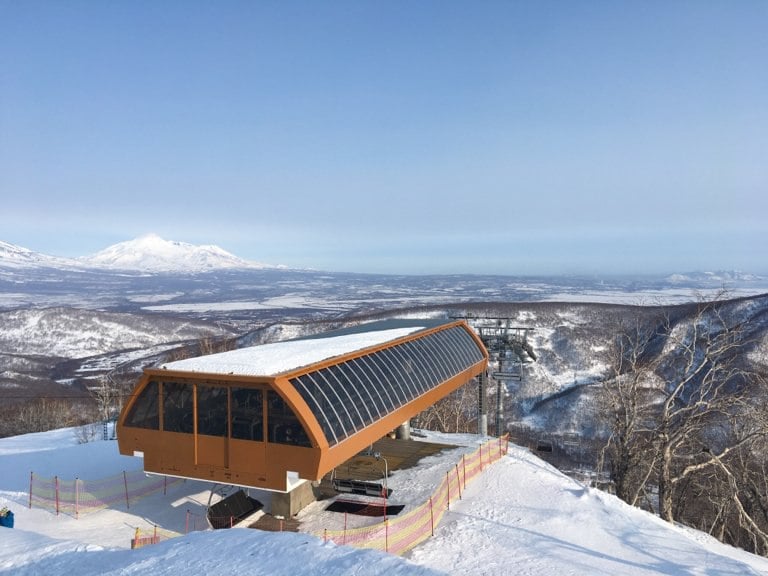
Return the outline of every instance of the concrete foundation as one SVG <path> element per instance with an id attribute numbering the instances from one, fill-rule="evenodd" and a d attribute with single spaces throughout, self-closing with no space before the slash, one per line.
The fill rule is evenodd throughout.
<path id="1" fill-rule="evenodd" d="M 290 492 L 276 492 L 272 493 L 271 502 L 271 514 L 274 516 L 281 516 L 285 518 L 291 518 L 308 505 L 316 500 L 312 484 L 309 480 L 298 483 Z"/>

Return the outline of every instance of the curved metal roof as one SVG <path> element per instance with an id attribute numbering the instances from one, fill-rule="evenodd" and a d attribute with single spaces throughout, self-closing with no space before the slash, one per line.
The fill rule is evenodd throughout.
<path id="1" fill-rule="evenodd" d="M 484 353 L 477 341 L 463 325 L 453 325 L 445 329 L 412 336 L 403 342 L 372 351 L 290 378 L 290 382 L 299 393 L 317 420 L 330 446 L 334 445 L 432 389 L 484 360 Z"/>

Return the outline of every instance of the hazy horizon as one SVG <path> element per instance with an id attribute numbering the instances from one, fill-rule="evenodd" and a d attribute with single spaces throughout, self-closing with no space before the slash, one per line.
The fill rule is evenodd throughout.
<path id="1" fill-rule="evenodd" d="M 761 2 L 494 2 L 233 2 L 108 3 L 0 0 L 0 189 L 4 241 L 63 258 L 93 254 L 110 245 L 153 232 L 169 240 L 216 245 L 244 259 L 289 267 L 390 274 L 638 275 L 733 269 L 765 275 L 765 239 L 768 235 L 768 73 L 768 4 Z"/>

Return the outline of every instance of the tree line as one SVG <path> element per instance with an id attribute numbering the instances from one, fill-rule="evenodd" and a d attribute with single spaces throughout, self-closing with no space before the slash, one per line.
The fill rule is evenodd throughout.
<path id="1" fill-rule="evenodd" d="M 598 396 L 607 435 L 597 466 L 609 472 L 615 494 L 629 504 L 650 509 L 669 522 L 679 522 L 703 530 L 723 541 L 768 556 L 768 499 L 766 487 L 768 415 L 768 389 L 764 363 L 749 361 L 750 354 L 760 354 L 762 343 L 748 316 L 736 312 L 735 302 L 718 299 L 698 301 L 690 315 L 677 315 L 660 307 L 654 316 L 628 316 L 616 327 L 612 336 L 612 365 L 608 377 L 600 384 Z"/>

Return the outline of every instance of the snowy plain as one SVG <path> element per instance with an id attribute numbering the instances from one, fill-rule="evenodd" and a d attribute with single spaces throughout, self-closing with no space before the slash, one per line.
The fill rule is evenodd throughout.
<path id="1" fill-rule="evenodd" d="M 155 523 L 165 530 L 183 532 L 186 509 L 203 514 L 211 485 L 193 481 L 175 484 L 166 495 L 156 494 L 133 503 L 130 508 L 116 507 L 75 517 L 27 507 L 30 470 L 41 475 L 95 479 L 142 467 L 141 459 L 119 456 L 115 441 L 97 441 L 79 444 L 73 428 L 50 432 L 0 439 L 0 507 L 7 506 L 15 513 L 15 528 L 0 528 L 0 574 L 17 575 L 157 575 L 294 575 L 298 574 L 369 575 L 499 574 L 538 575 L 768 575 L 768 560 L 719 543 L 704 533 L 666 523 L 652 515 L 630 507 L 611 496 L 570 479 L 527 450 L 511 445 L 509 453 L 468 485 L 461 501 L 455 501 L 432 537 L 401 558 L 376 551 L 339 546 L 307 533 L 273 533 L 244 528 L 190 533 L 136 550 L 128 549 L 136 528 L 149 532 Z M 462 452 L 476 446 L 479 436 L 428 435 L 429 441 L 460 445 L 423 461 L 424 465 L 392 474 L 393 504 L 400 493 L 417 499 Z M 331 521 L 323 503 L 317 502 L 298 515 L 305 531 Z"/>

